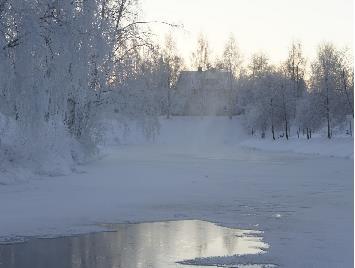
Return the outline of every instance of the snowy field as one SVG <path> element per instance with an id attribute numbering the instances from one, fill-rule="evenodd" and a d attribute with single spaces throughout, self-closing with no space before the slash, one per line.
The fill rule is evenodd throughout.
<path id="1" fill-rule="evenodd" d="M 277 264 L 283 267 L 353 267 L 353 141 L 349 138 L 339 138 L 329 141 L 320 137 L 299 141 L 294 138 L 289 142 L 264 140 L 249 137 L 243 132 L 238 119 L 216 118 L 196 118 L 175 118 L 169 121 L 162 120 L 160 133 L 153 142 L 148 143 L 134 131 L 124 137 L 119 132 L 111 133 L 100 160 L 79 167 L 74 174 L 58 177 L 37 177 L 27 182 L 10 185 L 0 185 L 0 238 L 2 242 L 20 240 L 31 235 L 51 236 L 86 232 L 101 229 L 93 224 L 104 223 L 137 222 L 178 219 L 198 219 L 210 221 L 221 225 L 263 231 L 264 241 L 270 245 L 269 253 L 255 257 L 256 262 Z M 232 264 L 238 257 L 231 256 L 194 261 L 201 264 Z"/>

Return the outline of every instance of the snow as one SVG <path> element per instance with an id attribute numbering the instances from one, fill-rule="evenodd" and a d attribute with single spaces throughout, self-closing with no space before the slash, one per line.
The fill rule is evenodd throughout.
<path id="1" fill-rule="evenodd" d="M 292 137 L 288 140 L 280 139 L 274 141 L 271 139 L 261 139 L 255 138 L 246 140 L 241 143 L 241 145 L 247 147 L 267 151 L 285 152 L 289 152 L 305 154 L 311 154 L 324 156 L 337 157 L 353 158 L 353 137 L 335 137 L 330 140 L 325 137 L 315 137 L 310 140 L 303 138 Z"/>
<path id="2" fill-rule="evenodd" d="M 353 155 L 352 139 L 341 138 L 327 141 L 322 138 L 315 138 L 310 141 L 292 139 L 289 146 L 286 142 L 277 141 L 277 149 L 271 146 L 271 140 L 263 141 L 248 137 L 242 130 L 239 119 L 190 117 L 186 118 L 161 119 L 160 135 L 154 141 L 146 142 L 140 134 L 133 129 L 129 135 L 124 135 L 120 129 L 114 128 L 115 132 L 107 142 L 101 159 L 79 167 L 70 175 L 58 177 L 38 176 L 25 183 L 0 186 L 0 238 L 2 242 L 18 240 L 31 236 L 46 236 L 65 235 L 100 230 L 104 228 L 94 224 L 103 223 L 138 222 L 183 219 L 198 219 L 210 221 L 224 226 L 263 231 L 264 241 L 271 245 L 267 253 L 256 257 L 258 263 L 271 263 L 286 267 L 351 267 L 353 263 L 353 160 L 348 157 Z M 241 256 L 218 257 L 212 260 L 214 264 L 234 264 Z M 202 264 L 209 260 L 196 260 Z M 331 147 L 334 152 L 330 158 Z"/>
<path id="3" fill-rule="evenodd" d="M 81 152 L 78 142 L 71 138 L 65 129 L 63 124 L 55 121 L 50 121 L 36 128 L 36 131 L 32 132 L 25 128 L 19 126 L 13 118 L 7 118 L 0 111 L 0 185 L 19 184 L 29 182 L 30 180 L 40 176 L 50 176 L 50 177 L 70 174 L 75 166 L 71 153 L 75 151 L 78 156 Z"/>
<path id="4" fill-rule="evenodd" d="M 274 140 L 270 136 L 263 139 L 256 136 L 252 137 L 246 134 L 242 126 L 240 117 L 235 117 L 231 120 L 226 117 L 174 117 L 172 121 L 162 118 L 160 120 L 161 126 L 159 136 L 153 143 L 174 145 L 189 144 L 183 149 L 193 150 L 197 151 L 206 145 L 219 147 L 220 144 L 231 146 L 243 147 L 271 152 L 285 152 L 335 157 L 353 158 L 354 141 L 352 137 L 341 135 L 335 136 L 330 140 L 324 135 L 320 133 L 312 135 L 312 139 L 308 140 L 304 137 L 291 136 L 288 140 L 281 138 Z M 111 131 L 107 133 L 106 141 L 109 141 L 108 145 L 117 144 L 146 144 L 147 142 L 144 136 L 133 123 L 128 127 L 130 131 L 109 122 Z M 325 135 L 326 130 L 322 130 Z M 217 149 L 220 151 L 223 147 Z"/>

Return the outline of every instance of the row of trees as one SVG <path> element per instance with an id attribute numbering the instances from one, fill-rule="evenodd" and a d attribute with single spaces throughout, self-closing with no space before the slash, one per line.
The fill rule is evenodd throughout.
<path id="1" fill-rule="evenodd" d="M 327 43 L 321 45 L 318 50 L 317 58 L 310 64 L 311 70 L 307 73 L 306 60 L 303 55 L 301 46 L 298 42 L 291 46 L 288 58 L 278 66 L 273 66 L 268 63 L 268 59 L 263 55 L 253 56 L 250 74 L 242 77 L 238 80 L 239 86 L 237 101 L 237 105 L 245 117 L 247 126 L 251 131 L 258 130 L 264 135 L 267 130 L 271 130 L 272 138 L 276 138 L 275 130 L 282 131 L 282 135 L 288 139 L 292 125 L 298 136 L 302 133 L 306 133 L 308 139 L 312 132 L 326 127 L 326 134 L 328 138 L 332 137 L 334 128 L 344 124 L 349 116 L 353 117 L 353 67 L 346 53 L 337 49 L 334 45 Z"/>
<path id="2" fill-rule="evenodd" d="M 234 37 L 230 36 L 226 43 L 222 55 L 213 60 L 211 58 L 211 51 L 206 38 L 201 34 L 197 43 L 196 51 L 192 55 L 192 68 L 200 67 L 204 70 L 214 70 L 225 71 L 229 73 L 229 112 L 230 117 L 236 114 L 242 114 L 246 126 L 252 134 L 259 132 L 263 138 L 269 130 L 274 140 L 281 135 L 288 139 L 292 127 L 297 135 L 303 134 L 310 138 L 312 131 L 317 131 L 325 126 L 328 139 L 332 137 L 334 127 L 338 127 L 347 123 L 351 124 L 353 116 L 354 69 L 351 55 L 345 50 L 340 50 L 330 43 L 324 43 L 319 46 L 315 60 L 310 61 L 304 57 L 301 43 L 295 42 L 291 44 L 287 59 L 277 65 L 271 64 L 268 56 L 263 53 L 253 54 L 248 62 L 243 62 L 242 54 Z M 347 133 L 352 134 L 351 125 L 347 127 Z"/>

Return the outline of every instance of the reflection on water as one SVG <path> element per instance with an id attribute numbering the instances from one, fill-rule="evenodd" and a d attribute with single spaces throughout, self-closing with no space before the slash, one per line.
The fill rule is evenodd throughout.
<path id="1" fill-rule="evenodd" d="M 257 234 L 257 232 L 221 227 L 208 222 L 192 220 L 177 221 L 150 223 L 108 225 L 114 232 L 103 232 L 70 237 L 64 237 L 52 239 L 34 239 L 25 243 L 0 246 L 0 267 L 12 268 L 16 267 L 57 268 L 74 267 L 72 268 L 86 267 L 145 268 L 152 267 L 156 268 L 185 267 L 185 266 L 174 262 L 178 261 L 201 257 L 219 256 L 239 254 L 255 254 L 260 253 L 268 247 Z"/>

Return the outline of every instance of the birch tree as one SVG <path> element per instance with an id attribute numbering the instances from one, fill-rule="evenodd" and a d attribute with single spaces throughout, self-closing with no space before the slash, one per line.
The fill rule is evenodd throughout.
<path id="1" fill-rule="evenodd" d="M 196 71 L 199 67 L 202 70 L 207 70 L 211 68 L 212 66 L 211 67 L 210 51 L 209 44 L 205 36 L 201 33 L 200 33 L 199 37 L 198 37 L 196 49 L 192 54 L 191 58 L 192 62 L 192 66 Z"/>

